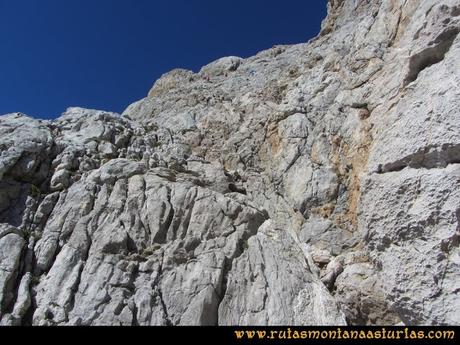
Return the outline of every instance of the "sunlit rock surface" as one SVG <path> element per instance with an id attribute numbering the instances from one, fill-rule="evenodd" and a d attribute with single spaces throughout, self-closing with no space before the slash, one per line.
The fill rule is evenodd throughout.
<path id="1" fill-rule="evenodd" d="M 157 81 L 146 98 L 129 106 L 122 115 L 72 107 L 55 121 L 39 121 L 18 113 L 0 116 L 0 323 L 6 325 L 295 325 L 396 324 L 426 325 L 460 324 L 460 37 L 460 4 L 458 0 L 329 0 L 329 12 L 318 37 L 305 44 L 275 47 L 248 59 L 226 57 L 204 67 L 197 73 L 175 69 Z"/>

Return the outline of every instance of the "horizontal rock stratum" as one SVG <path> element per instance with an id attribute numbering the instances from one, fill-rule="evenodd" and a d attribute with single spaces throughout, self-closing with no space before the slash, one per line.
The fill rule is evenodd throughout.
<path id="1" fill-rule="evenodd" d="M 18 113 L 0 116 L 0 323 L 6 325 L 295 325 L 394 324 L 427 325 L 460 324 L 460 20 L 460 0 L 330 0 L 320 35 L 306 44 L 274 47 L 247 59 L 229 56 L 203 67 L 199 73 L 176 69 L 158 80 L 145 98 L 128 107 L 122 115 L 71 107 L 55 121 L 40 121 Z"/>

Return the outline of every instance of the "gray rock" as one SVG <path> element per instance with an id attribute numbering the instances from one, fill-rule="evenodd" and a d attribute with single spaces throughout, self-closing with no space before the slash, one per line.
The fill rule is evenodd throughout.
<path id="1" fill-rule="evenodd" d="M 200 73 L 208 77 L 213 76 L 219 76 L 226 73 L 236 71 L 242 62 L 244 60 L 238 57 L 230 56 L 229 57 L 225 57 L 213 62 L 208 65 L 203 67 L 200 71 Z"/>
<path id="2" fill-rule="evenodd" d="M 458 316 L 458 301 L 457 294 L 459 278 L 458 267 L 459 206 L 460 202 L 460 165 L 452 164 L 445 168 L 423 169 L 415 169 L 407 168 L 401 171 L 371 176 L 367 182 L 365 195 L 361 203 L 368 205 L 363 211 L 362 224 L 367 230 L 367 238 L 372 255 L 381 267 L 382 283 L 388 299 L 406 324 L 455 324 Z M 396 208 L 398 213 L 389 213 Z M 380 208 L 377 213 L 374 207 Z M 372 203 L 367 202 L 371 197 Z"/>
<path id="3" fill-rule="evenodd" d="M 20 236 L 14 233 L 10 233 L 0 237 L 0 303 L 2 310 L 7 310 L 14 299 L 15 295 L 14 286 L 19 273 L 20 264 L 22 251 L 25 243 L 24 239 Z"/>
<path id="4" fill-rule="evenodd" d="M 257 235 L 250 238 L 247 244 L 248 249 L 235 261 L 229 274 L 225 296 L 219 308 L 219 323 L 225 325 L 239 325 L 243 324 L 258 325 L 283 325 L 287 324 L 310 325 L 320 324 L 327 325 L 338 325 L 345 324 L 345 320 L 332 297 L 321 283 L 311 274 L 306 274 L 309 270 L 308 264 L 302 254 L 300 249 L 286 232 L 273 229 L 269 220 L 260 227 Z"/>
<path id="5" fill-rule="evenodd" d="M 459 324 L 460 148 L 459 96 L 460 10 L 459 0 L 330 1 L 320 35 L 306 44 L 276 46 L 246 59 L 226 57 L 206 65 L 197 73 L 177 68 L 159 78 L 145 98 L 129 106 L 122 114 L 72 107 L 54 121 L 35 120 L 19 113 L 0 116 L 0 325 L 265 325 L 424 324 L 434 325 Z"/>

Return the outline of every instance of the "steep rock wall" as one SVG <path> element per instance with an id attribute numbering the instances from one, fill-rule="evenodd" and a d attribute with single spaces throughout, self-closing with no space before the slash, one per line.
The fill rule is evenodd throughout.
<path id="1" fill-rule="evenodd" d="M 318 37 L 305 44 L 275 47 L 250 58 L 225 57 L 198 71 L 174 70 L 157 81 L 147 97 L 128 107 L 122 116 L 101 111 L 71 108 L 55 121 L 38 121 L 17 113 L 0 117 L 0 318 L 2 324 L 83 325 L 345 324 L 459 324 L 460 152 L 460 38 L 460 4 L 458 0 L 370 0 L 330 0 L 328 16 Z"/>

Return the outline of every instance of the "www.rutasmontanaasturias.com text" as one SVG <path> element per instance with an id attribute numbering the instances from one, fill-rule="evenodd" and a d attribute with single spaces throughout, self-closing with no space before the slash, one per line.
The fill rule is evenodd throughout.
<path id="1" fill-rule="evenodd" d="M 234 330 L 236 339 L 244 340 L 248 340 L 252 339 L 256 340 L 265 339 L 285 340 L 300 339 L 329 339 L 333 340 L 350 339 L 383 339 L 401 339 L 408 340 L 431 339 L 435 340 L 444 339 L 455 339 L 455 331 L 443 329 L 441 330 L 416 330 L 408 328 L 392 329 L 381 328 L 357 330 L 350 330 L 339 328 L 328 330 L 298 330 L 291 328 L 287 328 L 284 330 Z"/>

